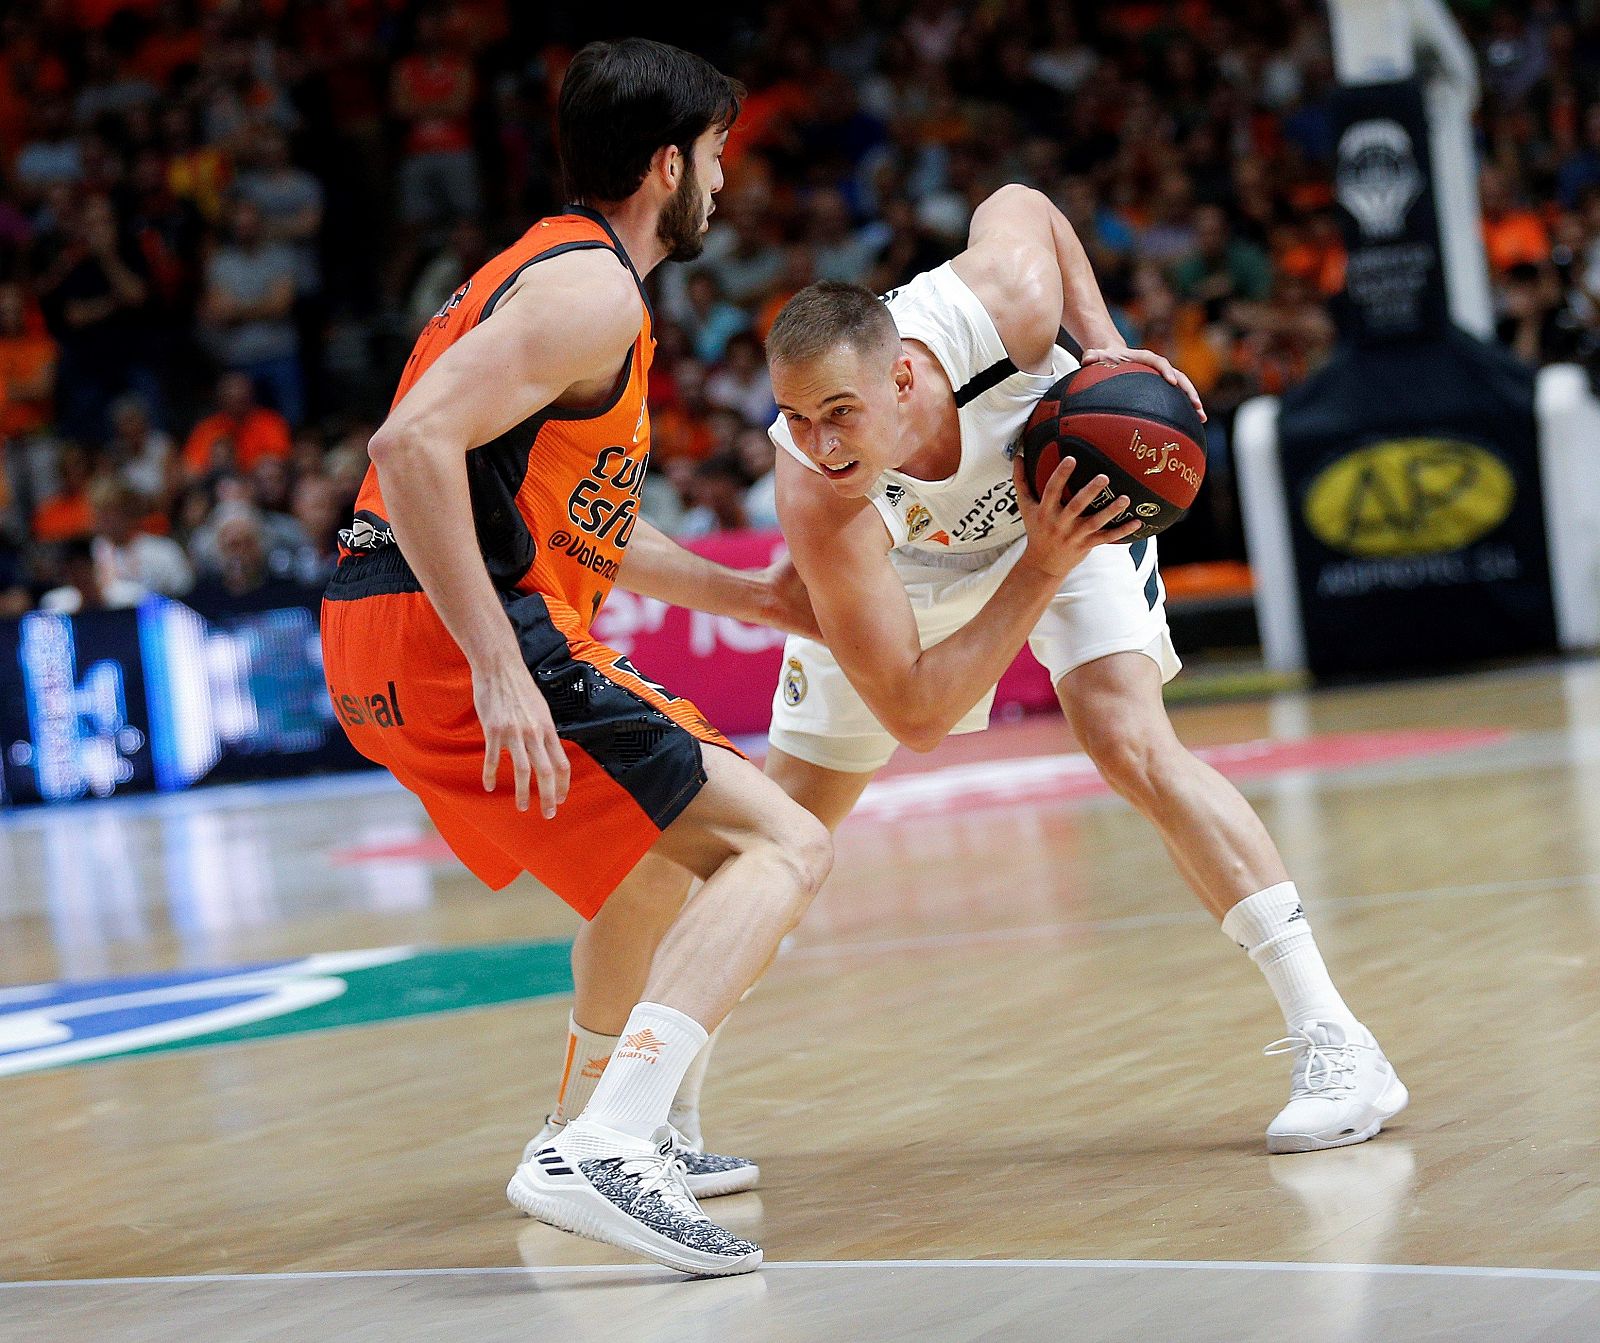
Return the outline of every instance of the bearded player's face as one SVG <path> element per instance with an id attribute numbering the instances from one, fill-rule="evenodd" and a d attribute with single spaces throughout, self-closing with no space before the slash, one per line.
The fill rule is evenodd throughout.
<path id="1" fill-rule="evenodd" d="M 683 172 L 658 221 L 657 234 L 666 248 L 668 260 L 681 261 L 693 260 L 701 254 L 710 217 L 714 210 L 713 198 L 723 187 L 721 159 L 727 136 L 726 130 L 711 128 L 697 138 L 683 162 Z"/>

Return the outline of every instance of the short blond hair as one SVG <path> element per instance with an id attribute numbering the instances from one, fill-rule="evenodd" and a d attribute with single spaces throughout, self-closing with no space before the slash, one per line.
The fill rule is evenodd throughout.
<path id="1" fill-rule="evenodd" d="M 766 340 L 766 353 L 770 364 L 806 364 L 844 343 L 861 354 L 899 346 L 899 333 L 886 304 L 871 291 L 859 285 L 824 280 L 805 287 L 784 305 L 774 322 Z"/>

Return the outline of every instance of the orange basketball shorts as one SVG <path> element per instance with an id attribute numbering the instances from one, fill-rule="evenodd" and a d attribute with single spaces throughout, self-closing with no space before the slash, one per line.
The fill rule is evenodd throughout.
<path id="1" fill-rule="evenodd" d="M 571 608 L 541 594 L 501 596 L 526 663 L 549 706 L 571 769 L 570 793 L 552 820 L 540 815 L 536 793 L 527 813 L 516 809 L 511 759 L 503 754 L 493 794 L 482 788 L 485 737 L 475 713 L 470 667 L 396 547 L 345 559 L 327 589 L 322 608 L 323 665 L 333 708 L 354 746 L 419 797 L 442 836 L 460 860 L 491 888 L 499 889 L 527 870 L 589 919 L 705 783 L 700 743 L 735 749 L 689 702 L 642 678 L 625 657 L 593 639 Z"/>

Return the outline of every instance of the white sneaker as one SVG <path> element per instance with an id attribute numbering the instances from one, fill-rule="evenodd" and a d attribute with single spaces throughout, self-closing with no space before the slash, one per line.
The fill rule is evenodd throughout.
<path id="1" fill-rule="evenodd" d="M 1378 1134 L 1384 1123 L 1406 1108 L 1409 1093 L 1369 1032 L 1358 1024 L 1351 1028 L 1334 1021 L 1307 1021 L 1294 1028 L 1288 1036 L 1265 1047 L 1265 1055 L 1296 1054 L 1289 1102 L 1267 1128 L 1267 1146 L 1270 1153 L 1294 1153 L 1322 1150 L 1363 1142 Z"/>
<path id="2" fill-rule="evenodd" d="M 763 1262 L 761 1249 L 707 1218 L 686 1185 L 684 1167 L 676 1152 L 672 1131 L 664 1125 L 650 1142 L 637 1139 L 580 1119 L 564 1127 L 552 1143 L 536 1151 L 513 1173 L 506 1196 L 521 1211 L 559 1228 L 620 1247 L 686 1274 L 721 1276 L 751 1272 Z"/>
<path id="3" fill-rule="evenodd" d="M 685 1167 L 687 1187 L 697 1200 L 753 1190 L 759 1184 L 760 1172 L 758 1164 L 748 1159 L 705 1152 L 698 1133 L 691 1137 L 669 1124 L 674 1143 L 675 1154 Z M 528 1162 L 538 1150 L 551 1144 L 565 1126 L 565 1121 L 558 1123 L 553 1116 L 547 1116 L 544 1128 L 525 1146 L 521 1162 Z"/>

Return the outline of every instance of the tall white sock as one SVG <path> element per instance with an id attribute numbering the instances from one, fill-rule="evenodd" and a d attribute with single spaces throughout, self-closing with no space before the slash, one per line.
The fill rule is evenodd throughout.
<path id="1" fill-rule="evenodd" d="M 647 1140 L 667 1121 L 672 1101 L 686 1072 L 708 1040 L 708 1033 L 699 1023 L 682 1013 L 661 1004 L 641 1002 L 633 1009 L 623 1033 L 582 1116 L 609 1129 Z"/>
<path id="2" fill-rule="evenodd" d="M 1284 882 L 1249 896 L 1231 909 L 1222 921 L 1222 931 L 1242 947 L 1262 971 L 1291 1030 L 1309 1020 L 1330 1020 L 1353 1026 L 1357 1022 L 1331 980 L 1306 918 L 1294 882 Z"/>
<path id="3" fill-rule="evenodd" d="M 711 1034 L 685 1074 L 671 1105 L 668 1121 L 696 1147 L 703 1141 L 699 1116 L 700 1096 L 713 1051 L 726 1023 L 726 1018 Z"/>
<path id="4" fill-rule="evenodd" d="M 576 1117 L 586 1106 L 620 1037 L 588 1031 L 569 1014 L 569 1029 L 563 1071 L 554 1108 L 550 1117 L 555 1123 L 564 1123 Z"/>

